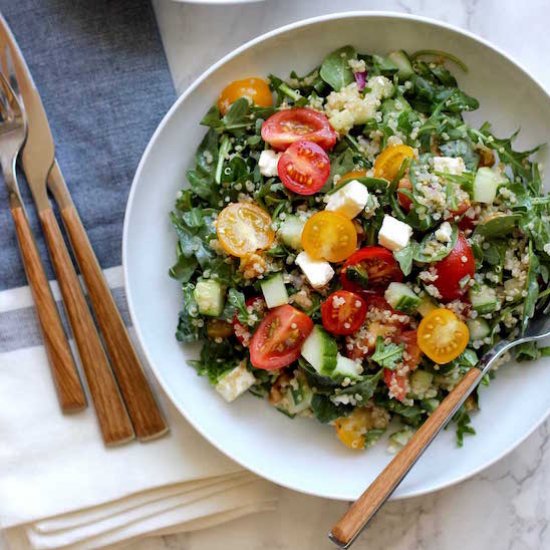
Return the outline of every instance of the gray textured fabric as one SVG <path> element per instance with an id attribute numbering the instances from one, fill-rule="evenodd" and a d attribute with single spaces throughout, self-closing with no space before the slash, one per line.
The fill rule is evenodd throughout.
<path id="1" fill-rule="evenodd" d="M 151 134 L 176 97 L 149 0 L 0 0 L 0 10 L 10 25 L 22 50 L 44 102 L 56 143 L 58 160 L 100 262 L 104 268 L 120 264 L 123 215 L 130 184 L 141 155 Z M 0 290 L 26 285 L 7 202 L 5 186 L 0 183 Z M 20 181 L 22 190 L 44 260 L 47 256 L 26 185 Z M 48 264 L 48 276 L 53 279 L 53 274 Z"/>

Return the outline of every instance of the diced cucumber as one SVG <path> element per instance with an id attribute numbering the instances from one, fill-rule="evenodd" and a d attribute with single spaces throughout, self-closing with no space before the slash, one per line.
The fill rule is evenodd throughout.
<path id="1" fill-rule="evenodd" d="M 421 299 L 405 284 L 396 282 L 391 282 L 384 294 L 386 301 L 395 309 L 407 313 L 411 313 L 415 311 L 421 303 Z"/>
<path id="2" fill-rule="evenodd" d="M 335 368 L 337 362 L 338 348 L 335 340 L 320 326 L 315 325 L 311 333 L 302 345 L 301 354 L 311 365 L 315 369 L 318 374 L 325 376 L 330 376 Z"/>
<path id="3" fill-rule="evenodd" d="M 260 282 L 260 285 L 268 308 L 274 308 L 284 304 L 288 303 L 289 297 L 284 283 L 282 273 L 278 273 Z"/>
<path id="4" fill-rule="evenodd" d="M 200 313 L 204 315 L 218 317 L 223 312 L 225 297 L 225 288 L 217 281 L 209 279 L 207 280 L 198 281 L 194 290 L 194 297 L 197 303 Z"/>
<path id="5" fill-rule="evenodd" d="M 301 235 L 305 222 L 296 216 L 287 216 L 287 217 L 278 230 L 279 236 L 285 245 L 295 250 L 302 250 L 301 239 Z"/>
<path id="6" fill-rule="evenodd" d="M 292 416 L 299 414 L 308 408 L 312 402 L 313 393 L 304 374 L 299 371 L 297 371 L 295 378 L 288 386 L 281 402 L 277 404 L 277 408 L 289 415 Z"/>
<path id="7" fill-rule="evenodd" d="M 390 442 L 389 450 L 392 452 L 396 452 L 406 445 L 414 434 L 414 432 L 410 427 L 406 427 L 394 433 L 389 437 L 389 444 Z"/>
<path id="8" fill-rule="evenodd" d="M 482 315 L 490 313 L 494 311 L 498 304 L 498 300 L 495 289 L 485 285 L 479 285 L 478 287 L 474 287 L 469 290 L 469 298 L 473 308 L 477 312 Z"/>
<path id="9" fill-rule="evenodd" d="M 399 68 L 397 74 L 400 80 L 405 80 L 411 77 L 414 73 L 410 60 L 407 54 L 402 50 L 400 50 L 391 52 L 388 56 L 391 61 Z"/>
<path id="10" fill-rule="evenodd" d="M 362 367 L 355 361 L 346 357 L 345 357 L 338 353 L 336 362 L 336 366 L 332 372 L 331 377 L 334 378 L 340 377 L 343 378 L 348 378 L 352 380 L 356 380 L 360 378 L 362 371 Z"/>
<path id="11" fill-rule="evenodd" d="M 434 398 L 429 398 L 431 399 L 425 399 L 421 401 L 421 405 L 423 409 L 427 410 L 428 412 L 432 412 L 437 409 L 438 405 L 439 406 L 440 402 L 439 400 Z"/>
<path id="12" fill-rule="evenodd" d="M 426 317 L 430 312 L 438 308 L 437 304 L 427 295 L 425 295 L 420 298 L 420 302 L 417 307 L 417 311 L 423 316 L 421 317 Z"/>
<path id="13" fill-rule="evenodd" d="M 425 396 L 426 392 L 430 389 L 434 377 L 432 373 L 419 369 L 411 373 L 410 380 L 410 384 L 412 393 L 416 396 L 421 398 Z"/>
<path id="14" fill-rule="evenodd" d="M 487 167 L 478 168 L 473 185 L 473 201 L 488 204 L 492 204 L 495 199 L 498 185 L 503 181 L 494 171 Z"/>
<path id="15" fill-rule="evenodd" d="M 477 340 L 481 340 L 489 335 L 491 331 L 489 325 L 486 320 L 478 318 L 474 319 L 467 320 L 467 325 L 469 329 L 470 335 L 470 340 L 474 341 Z"/>

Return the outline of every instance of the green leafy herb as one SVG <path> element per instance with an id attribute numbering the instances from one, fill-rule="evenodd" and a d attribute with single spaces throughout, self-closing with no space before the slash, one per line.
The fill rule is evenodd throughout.
<path id="1" fill-rule="evenodd" d="M 349 59 L 356 59 L 357 55 L 355 49 L 351 46 L 345 46 L 328 55 L 324 60 L 321 66 L 320 73 L 321 78 L 335 90 L 338 91 L 354 81 L 353 72 L 349 65 Z"/>
<path id="2" fill-rule="evenodd" d="M 390 369 L 392 370 L 396 368 L 398 362 L 402 361 L 403 357 L 404 345 L 400 344 L 398 345 L 394 343 L 385 344 L 384 340 L 381 336 L 377 336 L 375 352 L 370 359 L 384 368 Z"/>

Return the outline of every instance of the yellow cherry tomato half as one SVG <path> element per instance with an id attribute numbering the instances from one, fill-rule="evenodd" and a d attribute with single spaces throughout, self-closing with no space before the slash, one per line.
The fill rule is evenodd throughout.
<path id="1" fill-rule="evenodd" d="M 342 182 L 353 180 L 358 178 L 362 178 L 366 177 L 367 173 L 367 169 L 364 169 L 360 170 L 353 170 L 342 175 L 338 183 L 344 183 Z"/>
<path id="2" fill-rule="evenodd" d="M 272 220 L 268 213 L 258 206 L 251 203 L 240 202 L 230 204 L 221 211 L 217 219 L 216 225 L 217 237 L 222 247 L 228 254 L 239 257 L 244 257 L 253 252 L 269 248 L 274 240 L 275 233 L 271 226 Z"/>
<path id="3" fill-rule="evenodd" d="M 335 427 L 337 436 L 342 443 L 351 449 L 360 450 L 364 449 L 365 445 L 365 435 L 371 422 L 367 409 L 363 408 L 356 408 L 349 416 L 338 418 L 335 422 Z"/>
<path id="4" fill-rule="evenodd" d="M 452 311 L 444 308 L 437 308 L 428 313 L 422 320 L 418 328 L 417 338 L 417 342 L 422 352 L 438 364 L 444 364 L 449 362 L 458 357 L 465 349 L 469 340 L 469 330 L 466 324 L 459 319 Z"/>
<path id="5" fill-rule="evenodd" d="M 383 178 L 391 182 L 398 174 L 403 162 L 405 159 L 414 157 L 414 150 L 410 147 L 406 145 L 392 145 L 385 148 L 377 157 L 374 164 L 374 177 L 379 178 Z"/>
<path id="6" fill-rule="evenodd" d="M 302 245 L 305 250 L 312 258 L 326 260 L 330 262 L 340 262 L 346 259 L 355 251 L 357 244 L 357 232 L 351 220 L 339 214 L 329 211 L 322 211 L 313 215 L 306 223 L 303 229 L 301 239 Z"/>
<path id="7" fill-rule="evenodd" d="M 231 104 L 242 97 L 246 97 L 257 106 L 264 107 L 268 107 L 272 106 L 273 102 L 272 94 L 268 84 L 265 80 L 258 78 L 252 77 L 239 80 L 233 81 L 222 90 L 218 100 L 218 107 L 222 115 L 226 113 Z"/>

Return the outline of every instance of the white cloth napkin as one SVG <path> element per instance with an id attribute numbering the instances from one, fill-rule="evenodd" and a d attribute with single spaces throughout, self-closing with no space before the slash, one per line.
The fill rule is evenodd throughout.
<path id="1" fill-rule="evenodd" d="M 6 333 L 19 334 L 37 329 L 29 325 L 30 294 L 26 288 L 0 292 L 0 337 L 4 346 L 0 358 L 0 526 L 11 549 L 92 549 L 126 542 L 141 536 L 188 531 L 214 525 L 249 513 L 273 509 L 275 505 L 274 487 L 242 469 L 211 446 L 184 420 L 155 386 L 171 428 L 169 436 L 144 444 L 135 442 L 125 446 L 108 449 L 103 446 L 92 408 L 72 416 L 63 416 L 59 410 L 46 361 L 45 350 L 40 346 L 24 347 L 6 344 Z M 120 270 L 116 268 L 109 273 L 111 281 L 120 283 Z"/>

